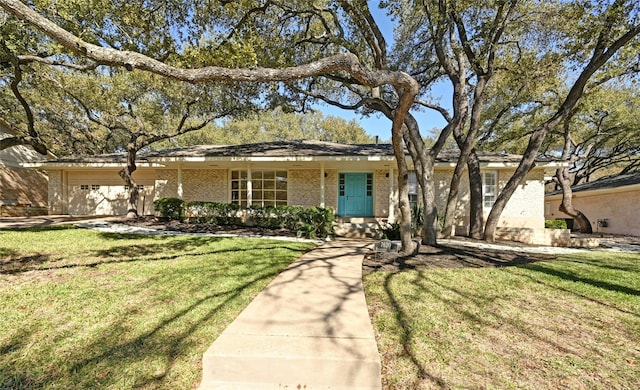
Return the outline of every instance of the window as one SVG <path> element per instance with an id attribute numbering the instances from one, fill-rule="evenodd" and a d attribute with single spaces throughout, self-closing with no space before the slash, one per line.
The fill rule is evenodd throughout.
<path id="1" fill-rule="evenodd" d="M 418 185 L 416 173 L 412 171 L 408 175 L 408 186 L 409 200 L 412 211 L 415 209 L 418 203 Z"/>
<path id="2" fill-rule="evenodd" d="M 373 194 L 373 174 L 371 173 L 367 173 L 366 190 L 366 196 L 371 197 Z"/>
<path id="3" fill-rule="evenodd" d="M 80 187 L 81 190 L 89 190 L 89 185 L 85 184 L 82 184 Z"/>
<path id="4" fill-rule="evenodd" d="M 493 171 L 487 172 L 482 172 L 482 183 L 483 205 L 484 208 L 491 208 L 493 205 L 497 197 L 497 172 Z"/>
<path id="5" fill-rule="evenodd" d="M 250 176 L 248 171 L 243 170 L 231 171 L 231 202 L 246 208 L 248 205 L 261 206 L 270 206 L 287 205 L 287 201 L 288 179 L 286 171 L 250 171 Z M 251 199 L 249 199 L 249 182 L 251 182 Z"/>
<path id="6" fill-rule="evenodd" d="M 100 189 L 100 185 L 93 184 L 92 186 L 91 184 L 91 189 L 94 190 L 98 190 Z"/>

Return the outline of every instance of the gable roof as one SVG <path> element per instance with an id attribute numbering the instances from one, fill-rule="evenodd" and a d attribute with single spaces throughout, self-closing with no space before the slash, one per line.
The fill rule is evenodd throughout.
<path id="1" fill-rule="evenodd" d="M 572 192 L 575 193 L 596 190 L 609 189 L 633 185 L 640 184 L 640 172 L 636 172 L 634 173 L 605 177 L 594 181 L 580 184 L 572 187 Z M 547 195 L 553 195 L 562 194 L 561 189 L 547 193 Z"/>

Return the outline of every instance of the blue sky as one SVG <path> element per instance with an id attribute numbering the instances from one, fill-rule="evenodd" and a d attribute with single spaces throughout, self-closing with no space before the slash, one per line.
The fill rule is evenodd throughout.
<path id="1" fill-rule="evenodd" d="M 334 107 L 326 105 L 319 105 L 317 108 L 327 115 L 331 115 L 341 117 L 349 120 L 356 119 L 366 131 L 369 134 L 373 136 L 379 136 L 381 140 L 390 140 L 391 136 L 391 121 L 381 115 L 374 115 L 367 117 L 360 116 L 349 110 L 344 110 Z M 440 114 L 432 110 L 426 111 L 421 111 L 413 110 L 412 113 L 418 121 L 422 132 L 425 137 L 434 128 L 440 128 L 445 127 L 446 123 Z M 390 18 L 386 14 L 384 10 L 380 10 L 377 5 L 379 1 L 369 1 L 369 5 L 372 13 L 386 39 L 388 45 L 393 44 L 393 28 Z M 444 84 L 433 88 L 432 95 L 436 98 L 440 98 L 440 103 L 446 107 L 450 107 L 451 93 L 449 88 Z"/>

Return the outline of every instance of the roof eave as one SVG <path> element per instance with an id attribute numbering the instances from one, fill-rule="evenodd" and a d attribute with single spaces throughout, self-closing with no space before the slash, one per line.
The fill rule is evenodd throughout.
<path id="1" fill-rule="evenodd" d="M 45 162 L 23 163 L 20 165 L 26 168 L 45 169 L 63 169 L 67 168 L 74 169 L 72 168 L 79 169 L 94 168 L 109 169 L 122 168 L 126 166 L 126 163 L 104 162 L 51 162 L 43 161 Z M 136 162 L 136 166 L 139 168 L 160 168 L 164 166 L 161 164 L 147 162 Z"/>
<path id="2" fill-rule="evenodd" d="M 588 189 L 580 191 L 572 191 L 572 198 L 577 198 L 593 196 L 625 192 L 640 190 L 640 183 L 627 185 L 608 188 L 592 189 Z M 562 193 L 557 193 L 559 194 L 547 195 L 546 194 L 545 198 L 551 200 L 561 199 L 563 195 Z"/>

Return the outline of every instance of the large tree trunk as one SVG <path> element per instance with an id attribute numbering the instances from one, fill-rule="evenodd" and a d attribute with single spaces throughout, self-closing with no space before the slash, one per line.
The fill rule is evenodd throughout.
<path id="1" fill-rule="evenodd" d="M 579 225 L 581 233 L 591 234 L 593 232 L 590 220 L 581 211 L 574 208 L 572 204 L 572 193 L 569 175 L 569 168 L 564 167 L 557 170 L 555 175 L 562 190 L 563 196 L 562 201 L 558 210 L 572 217 Z"/>
<path id="2" fill-rule="evenodd" d="M 515 172 L 498 196 L 487 219 L 484 238 L 489 242 L 494 242 L 499 219 L 507 203 L 517 188 L 524 180 L 527 174 L 534 165 L 536 155 L 547 133 L 568 117 L 584 93 L 585 86 L 593 74 L 604 65 L 621 48 L 640 33 L 640 26 L 635 26 L 626 32 L 607 47 L 610 39 L 610 31 L 611 25 L 603 26 L 603 31 L 599 36 L 590 60 L 575 81 L 562 104 L 553 116 L 533 131 L 524 154 Z M 612 4 L 611 8 L 617 8 L 620 4 Z M 613 19 L 607 21 L 612 23 Z"/>
<path id="3" fill-rule="evenodd" d="M 460 151 L 460 154 L 458 159 L 451 179 L 447 201 L 443 234 L 447 237 L 455 236 L 455 213 L 457 206 L 459 187 L 465 167 L 470 155 L 474 149 L 475 144 L 480 125 L 483 96 L 485 88 L 489 75 L 483 75 L 478 77 L 478 81 L 474 93 L 474 102 L 472 107 L 470 124 L 468 134 L 464 134 L 463 127 L 466 121 L 466 113 L 468 110 L 468 104 L 466 100 L 466 92 L 463 84 L 458 87 L 462 92 L 465 100 L 459 99 L 456 103 L 462 106 L 458 109 L 465 112 L 464 120 L 459 123 L 453 129 L 453 135 Z M 466 81 L 461 79 L 457 81 L 461 83 Z M 471 170 L 468 174 L 471 182 Z"/>
<path id="4" fill-rule="evenodd" d="M 432 246 L 437 246 L 438 226 L 438 214 L 435 199 L 434 167 L 437 154 L 441 149 L 452 130 L 450 126 L 445 127 L 432 148 L 427 148 L 420 134 L 417 122 L 413 116 L 409 114 L 405 120 L 405 142 L 410 155 L 413 161 L 420 190 L 423 204 L 424 222 L 421 233 L 421 244 Z"/>
<path id="5" fill-rule="evenodd" d="M 136 162 L 137 148 L 128 146 L 127 151 L 127 165 L 118 173 L 125 182 L 129 189 L 128 204 L 126 218 L 129 219 L 134 219 L 138 218 L 138 209 L 139 191 L 136 183 L 133 177 L 133 172 L 137 169 Z"/>
<path id="6" fill-rule="evenodd" d="M 470 199 L 470 214 L 469 237 L 476 239 L 482 239 L 484 227 L 483 207 L 482 186 L 482 179 L 479 160 L 475 149 L 472 149 L 467 162 L 468 173 L 469 177 Z"/>
<path id="7" fill-rule="evenodd" d="M 499 194 L 488 216 L 485 227 L 485 233 L 484 237 L 487 242 L 495 242 L 495 236 L 501 214 L 512 195 L 520 184 L 523 183 L 526 176 L 535 163 L 535 158 L 540 146 L 551 126 L 552 125 L 548 122 L 539 127 L 531 136 L 528 146 L 519 164 L 514 173 L 505 186 Z"/>
<path id="8" fill-rule="evenodd" d="M 444 222 L 442 232 L 443 237 L 448 238 L 455 236 L 455 221 L 459 191 L 459 185 L 464 172 L 465 163 L 461 161 L 461 155 L 454 169 L 450 183 L 444 217 Z"/>
<path id="9" fill-rule="evenodd" d="M 434 166 L 434 159 L 430 158 L 426 158 L 423 162 L 423 172 L 424 178 L 422 186 L 422 193 L 424 204 L 424 224 L 422 234 L 422 243 L 426 245 L 435 246 L 437 245 L 438 226 L 438 214 L 435 199 Z"/>
<path id="10" fill-rule="evenodd" d="M 470 224 L 469 236 L 478 239 L 482 237 L 483 218 L 482 195 L 482 181 L 479 162 L 475 149 L 473 147 L 467 152 L 463 144 L 461 155 L 458 160 L 451 179 L 447 201 L 443 230 L 443 237 L 451 237 L 455 235 L 455 221 L 459 191 L 459 187 L 464 171 L 465 164 L 469 180 L 470 196 L 469 212 Z M 465 153 L 468 156 L 464 157 Z"/>
<path id="11" fill-rule="evenodd" d="M 417 247 L 415 243 L 412 239 L 411 216 L 411 210 L 408 193 L 408 168 L 405 157 L 404 150 L 403 140 L 401 135 L 394 131 L 392 134 L 392 142 L 398 169 L 398 197 L 400 213 L 400 232 L 401 236 L 402 250 L 405 254 L 410 255 L 415 254 Z"/>
<path id="12" fill-rule="evenodd" d="M 563 196 L 562 201 L 559 207 L 560 211 L 572 217 L 577 221 L 582 233 L 592 233 L 592 229 L 591 224 L 587 217 L 580 211 L 573 208 L 572 201 L 571 178 L 569 171 L 569 167 L 563 167 L 556 170 L 555 179 L 556 177 L 556 185 L 561 188 Z M 575 150 L 571 135 L 571 127 L 570 125 L 571 119 L 575 114 L 575 109 L 565 118 L 564 127 L 564 145 L 561 158 L 571 164 L 575 163 L 580 157 L 579 151 Z M 588 155 L 593 145 L 593 143 L 586 148 L 585 154 Z"/>

